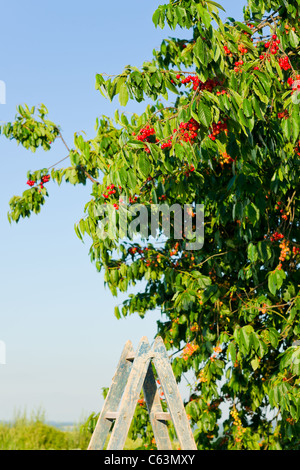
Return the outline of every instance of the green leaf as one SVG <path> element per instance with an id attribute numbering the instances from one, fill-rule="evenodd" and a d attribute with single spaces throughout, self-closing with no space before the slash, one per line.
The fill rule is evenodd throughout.
<path id="1" fill-rule="evenodd" d="M 255 96 L 254 94 L 252 97 L 252 104 L 256 115 L 259 119 L 264 120 L 264 116 L 260 106 L 259 102 Z"/>
<path id="2" fill-rule="evenodd" d="M 251 262 L 255 262 L 257 260 L 258 256 L 258 254 L 256 248 L 253 244 L 254 243 L 250 243 L 248 246 L 248 257 Z"/>
<path id="3" fill-rule="evenodd" d="M 269 339 L 271 344 L 274 349 L 277 348 L 280 336 L 277 330 L 276 329 L 271 327 L 271 328 L 268 329 L 268 333 Z"/>
<path id="4" fill-rule="evenodd" d="M 227 349 L 228 354 L 230 354 L 231 359 L 234 364 L 236 360 L 236 348 L 234 343 L 232 342 L 230 342 L 228 346 L 228 351 Z"/>
<path id="5" fill-rule="evenodd" d="M 74 228 L 75 232 L 78 237 L 82 242 L 83 240 L 82 236 L 77 225 L 75 223 Z"/>
<path id="6" fill-rule="evenodd" d="M 283 283 L 283 281 L 286 277 L 285 271 L 276 269 L 276 270 L 270 273 L 268 279 L 268 287 L 270 292 L 274 295 L 276 294 L 277 290 L 279 290 L 281 287 Z"/>
<path id="7" fill-rule="evenodd" d="M 117 286 L 119 279 L 119 273 L 117 269 L 112 269 L 109 276 L 111 284 L 115 287 Z"/>
<path id="8" fill-rule="evenodd" d="M 207 286 L 211 285 L 211 281 L 210 277 L 206 276 L 205 276 L 198 271 L 192 271 L 191 274 L 192 276 L 196 277 L 199 284 L 199 286 L 198 287 L 202 289 L 207 287 Z"/>
<path id="9" fill-rule="evenodd" d="M 199 411 L 198 404 L 194 401 L 192 401 L 187 404 L 186 409 L 187 413 L 192 417 L 194 421 L 198 421 L 197 420 L 199 417 Z"/>
<path id="10" fill-rule="evenodd" d="M 251 361 L 251 365 L 254 371 L 259 367 L 259 361 L 258 357 L 256 357 L 252 360 Z"/>
<path id="11" fill-rule="evenodd" d="M 299 39 L 295 32 L 291 29 L 289 33 L 289 39 L 290 43 L 293 48 L 297 48 L 299 43 Z"/>
<path id="12" fill-rule="evenodd" d="M 161 11 L 159 7 L 154 13 L 152 17 L 152 20 L 155 26 L 157 27 L 158 24 L 160 19 L 161 13 Z"/>
<path id="13" fill-rule="evenodd" d="M 269 103 L 269 99 L 268 98 L 265 94 L 265 92 L 261 89 L 260 91 L 258 84 L 256 85 L 253 84 L 253 89 L 255 93 L 258 97 L 263 103 L 267 104 Z"/>
<path id="14" fill-rule="evenodd" d="M 137 181 L 136 176 L 133 170 L 131 169 L 129 169 L 127 173 L 127 183 L 129 187 L 130 190 L 136 189 L 135 188 L 137 184 Z"/>
<path id="15" fill-rule="evenodd" d="M 206 0 L 206 3 L 211 4 L 215 6 L 225 12 L 227 11 L 218 3 L 214 1 L 210 0 Z"/>
<path id="16" fill-rule="evenodd" d="M 210 109 L 201 101 L 200 101 L 198 105 L 198 115 L 201 122 L 204 126 L 208 128 L 210 125 L 212 117 Z"/>
<path id="17" fill-rule="evenodd" d="M 168 79 L 166 79 L 165 82 L 166 87 L 172 92 L 175 94 L 179 94 L 178 90 L 177 89 L 172 82 Z"/>
<path id="18" fill-rule="evenodd" d="M 263 240 L 265 241 L 262 241 L 258 242 L 257 246 L 257 250 L 258 256 L 261 261 L 265 262 L 271 258 L 272 254 L 272 252 L 268 243 L 270 242 Z"/>
<path id="19" fill-rule="evenodd" d="M 214 294 L 216 294 L 218 290 L 218 286 L 214 285 L 209 285 L 204 291 L 202 297 L 203 304 L 207 302 L 210 298 L 214 296 Z"/>
<path id="20" fill-rule="evenodd" d="M 121 316 L 118 306 L 115 306 L 114 309 L 114 314 L 117 319 L 120 319 L 121 317 Z"/>
<path id="21" fill-rule="evenodd" d="M 260 218 L 260 212 L 259 210 L 254 203 L 251 203 L 245 207 L 245 209 L 244 213 L 245 217 L 249 217 L 248 218 L 254 226 L 256 225 Z"/>
<path id="22" fill-rule="evenodd" d="M 284 134 L 285 135 L 287 139 L 290 139 L 292 137 L 293 131 L 293 123 L 291 119 L 289 118 L 287 119 L 283 119 L 281 124 Z"/>
<path id="23" fill-rule="evenodd" d="M 236 21 L 235 24 L 239 26 L 242 30 L 248 33 L 252 36 L 252 32 L 251 28 L 250 28 L 244 24 L 238 21 Z"/>
<path id="24" fill-rule="evenodd" d="M 208 29 L 210 26 L 211 22 L 211 18 L 209 13 L 207 9 L 206 8 L 199 4 L 197 4 L 197 9 L 200 17 L 203 22 L 204 26 Z"/>
<path id="25" fill-rule="evenodd" d="M 194 47 L 193 50 L 194 54 L 199 60 L 201 64 L 205 67 L 207 66 L 208 62 L 208 51 L 207 47 L 205 43 L 202 39 L 201 37 L 198 37 Z"/>
<path id="26" fill-rule="evenodd" d="M 298 141 L 299 137 L 300 129 L 300 112 L 299 105 L 297 104 L 296 103 L 293 107 L 292 116 L 291 116 L 293 132 L 293 142 L 294 142 Z M 299 102 L 299 96 L 297 96 L 297 103 L 300 103 Z"/>
<path id="27" fill-rule="evenodd" d="M 253 111 L 251 103 L 246 97 L 243 102 L 243 108 L 245 116 L 249 118 L 252 117 L 253 113 Z"/>
<path id="28" fill-rule="evenodd" d="M 141 173 L 146 177 L 148 177 L 151 171 L 151 164 L 147 156 L 146 156 L 143 151 L 139 157 L 138 163 L 138 167 Z"/>
<path id="29" fill-rule="evenodd" d="M 126 168 L 123 167 L 119 169 L 117 176 L 119 184 L 123 187 L 125 187 L 127 183 L 127 176 L 128 174 Z"/>
<path id="30" fill-rule="evenodd" d="M 251 335 L 251 341 L 253 345 L 256 352 L 260 358 L 263 357 L 267 350 L 268 349 L 266 344 L 262 341 L 258 334 L 257 334 L 254 332 L 252 332 Z"/>
<path id="31" fill-rule="evenodd" d="M 239 334 L 239 345 L 243 354 L 248 354 L 250 349 L 251 339 L 251 334 L 253 331 L 253 329 L 251 325 L 247 325 L 240 329 Z"/>
<path id="32" fill-rule="evenodd" d="M 119 95 L 119 101 L 121 106 L 126 106 L 127 102 L 128 102 L 129 96 L 127 86 L 125 82 L 120 86 Z"/>
<path id="33" fill-rule="evenodd" d="M 240 108 L 238 111 L 239 120 L 241 125 L 245 128 L 249 127 L 249 123 L 244 114 L 242 109 Z"/>
<path id="34" fill-rule="evenodd" d="M 266 74 L 259 71 L 254 71 L 254 73 L 259 79 L 256 83 L 259 89 L 263 92 L 263 90 L 261 90 L 261 83 L 267 95 L 269 94 L 270 90 L 271 83 L 269 78 Z"/>

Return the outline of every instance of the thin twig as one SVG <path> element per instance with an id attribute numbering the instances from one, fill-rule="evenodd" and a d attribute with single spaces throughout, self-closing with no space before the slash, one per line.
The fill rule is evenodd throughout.
<path id="1" fill-rule="evenodd" d="M 70 151 L 70 149 L 66 143 L 61 133 L 60 129 L 57 128 L 59 135 L 61 139 L 68 151 L 69 153 Z"/>
<path id="2" fill-rule="evenodd" d="M 270 19 L 273 19 L 273 21 L 277 21 L 280 17 L 279 16 L 275 18 L 274 17 L 275 14 L 279 12 L 282 7 L 281 5 L 277 10 L 270 15 L 264 20 L 253 30 L 252 35 L 256 33 L 258 31 L 262 29 L 268 23 Z"/>

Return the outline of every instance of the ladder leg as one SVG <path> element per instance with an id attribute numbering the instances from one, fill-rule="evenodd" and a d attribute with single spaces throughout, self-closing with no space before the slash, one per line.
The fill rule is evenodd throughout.
<path id="1" fill-rule="evenodd" d="M 151 357 L 149 342 L 145 336 L 141 340 L 137 349 L 132 367 L 124 393 L 121 401 L 117 419 L 116 419 L 109 443 L 108 442 L 107 450 L 122 450 L 124 446 L 137 403 L 144 381 L 148 368 Z"/>
<path id="2" fill-rule="evenodd" d="M 162 408 L 159 395 L 152 368 L 151 363 L 149 363 L 147 374 L 145 378 L 143 389 L 148 411 L 157 447 L 160 450 L 172 450 L 172 447 L 167 426 L 166 420 L 159 420 L 154 416 L 158 413 L 162 412 Z"/>
<path id="3" fill-rule="evenodd" d="M 88 447 L 88 450 L 102 450 L 105 444 L 107 436 L 111 427 L 111 420 L 107 419 L 106 416 L 108 412 L 116 411 L 118 407 L 130 373 L 133 364 L 125 358 L 133 354 L 133 347 L 131 341 L 127 341 L 122 352 L 115 374 L 112 380 L 112 383 L 106 398 Z"/>
<path id="4" fill-rule="evenodd" d="M 197 450 L 193 435 L 184 407 L 172 369 L 169 360 L 165 346 L 161 337 L 157 337 L 154 343 L 153 350 L 154 356 L 152 360 L 158 375 L 168 406 L 168 407 L 177 435 L 180 444 L 181 450 Z"/>

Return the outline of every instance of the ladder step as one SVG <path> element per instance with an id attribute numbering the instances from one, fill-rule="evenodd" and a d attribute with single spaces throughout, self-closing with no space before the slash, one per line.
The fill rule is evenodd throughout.
<path id="1" fill-rule="evenodd" d="M 128 361 L 133 361 L 135 357 L 135 353 L 134 352 L 130 354 L 126 357 L 127 362 Z"/>
<path id="2" fill-rule="evenodd" d="M 127 357 L 126 355 L 126 360 L 128 361 L 132 361 L 130 362 L 134 361 L 135 357 L 135 352 L 130 353 Z M 149 357 L 151 358 L 155 357 L 155 355 L 151 350 L 149 353 Z"/>
<path id="3" fill-rule="evenodd" d="M 105 419 L 112 420 L 116 419 L 117 418 L 119 414 L 118 412 L 110 411 L 109 413 L 108 411 L 105 415 Z"/>
<path id="4" fill-rule="evenodd" d="M 171 420 L 171 416 L 170 413 L 166 412 L 158 412 L 156 413 L 155 414 L 155 419 L 160 421 L 164 421 Z"/>
<path id="5" fill-rule="evenodd" d="M 171 420 L 171 416 L 169 412 L 156 412 L 155 415 L 155 419 L 162 421 L 164 421 Z M 112 420 L 117 419 L 119 412 L 110 411 L 105 414 L 105 419 Z"/>

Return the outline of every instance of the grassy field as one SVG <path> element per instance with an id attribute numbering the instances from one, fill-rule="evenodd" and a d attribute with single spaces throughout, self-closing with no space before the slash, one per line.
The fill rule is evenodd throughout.
<path id="1" fill-rule="evenodd" d="M 88 446 L 91 437 L 90 433 L 82 428 L 80 424 L 74 426 L 70 429 L 65 430 L 46 423 L 43 413 L 36 413 L 30 417 L 24 414 L 13 419 L 11 423 L 0 423 L 0 450 L 86 450 Z M 127 439 L 124 450 L 132 450 L 139 446 L 141 442 L 135 442 Z"/>

